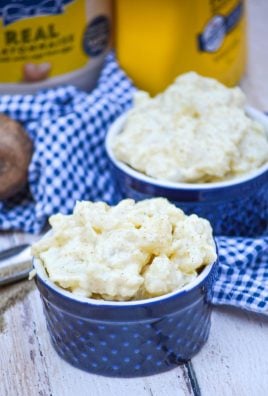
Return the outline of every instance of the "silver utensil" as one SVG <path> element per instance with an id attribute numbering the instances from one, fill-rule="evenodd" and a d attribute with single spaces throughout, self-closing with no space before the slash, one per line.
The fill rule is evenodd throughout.
<path id="1" fill-rule="evenodd" d="M 21 244 L 10 248 L 9 248 L 0 252 L 0 287 L 16 282 L 20 280 L 25 279 L 29 276 L 30 271 L 32 270 L 31 259 L 31 249 L 29 244 Z"/>
<path id="2" fill-rule="evenodd" d="M 31 245 L 27 244 L 21 244 L 10 248 L 0 251 L 0 262 L 7 259 L 12 257 L 18 254 L 24 250 Z"/>

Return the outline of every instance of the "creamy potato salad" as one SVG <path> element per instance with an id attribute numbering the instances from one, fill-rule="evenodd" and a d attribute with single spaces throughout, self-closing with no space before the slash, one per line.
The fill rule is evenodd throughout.
<path id="1" fill-rule="evenodd" d="M 247 116 L 244 111 L 245 101 L 245 96 L 240 88 L 228 88 L 213 79 L 202 77 L 192 71 L 177 78 L 174 83 L 164 92 L 153 98 L 146 93 L 140 91 L 135 94 L 134 107 L 129 113 L 123 131 L 116 136 L 112 148 L 117 159 L 137 170 L 154 178 L 177 182 L 187 182 L 192 183 L 221 181 L 240 176 L 257 168 L 268 161 L 268 141 L 266 132 L 260 124 Z"/>
<path id="2" fill-rule="evenodd" d="M 216 257 L 216 251 L 211 227 L 208 221 L 193 215 L 187 216 L 180 210 L 163 198 L 156 198 L 138 202 L 128 199 L 122 201 L 116 206 L 110 206 L 104 203 L 78 202 L 72 215 L 54 215 L 49 219 L 53 231 L 46 236 L 33 246 L 33 255 L 41 260 L 51 280 L 63 288 L 67 289 L 78 295 L 115 301 L 147 298 L 166 294 L 182 287 L 194 279 L 203 267 L 215 261 Z"/>

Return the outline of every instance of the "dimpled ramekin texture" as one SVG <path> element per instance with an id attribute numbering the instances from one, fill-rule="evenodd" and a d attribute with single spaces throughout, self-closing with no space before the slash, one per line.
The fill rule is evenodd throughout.
<path id="1" fill-rule="evenodd" d="M 191 289 L 178 292 L 159 299 L 136 301 L 133 305 L 125 303 L 94 304 L 94 300 L 80 301 L 73 299 L 70 292 L 68 296 L 51 286 L 37 275 L 36 282 L 42 298 L 47 325 L 54 348 L 61 357 L 73 365 L 83 370 L 105 376 L 130 377 L 150 375 L 166 371 L 192 358 L 202 347 L 208 339 L 210 325 L 211 307 L 208 300 L 211 293 L 213 280 L 216 273 L 217 264 L 215 263 L 202 281 Z"/>

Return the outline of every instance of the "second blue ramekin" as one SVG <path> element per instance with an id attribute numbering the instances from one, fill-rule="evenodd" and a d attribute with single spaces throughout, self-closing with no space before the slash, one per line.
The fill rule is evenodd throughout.
<path id="1" fill-rule="evenodd" d="M 106 140 L 106 149 L 111 165 L 111 170 L 119 190 L 122 198 L 131 198 L 137 201 L 158 196 L 166 198 L 180 208 L 187 214 L 195 213 L 200 216 L 206 218 L 210 221 L 215 235 L 240 236 L 256 237 L 268 233 L 268 163 L 245 176 L 222 182 L 201 184 L 180 183 L 176 183 L 155 179 L 145 175 L 133 169 L 127 165 L 116 159 L 112 149 L 113 138 L 122 131 L 127 115 L 123 115 L 114 123 L 108 132 Z M 268 117 L 262 113 L 249 107 L 246 112 L 254 119 L 260 122 L 266 129 L 268 135 Z"/>

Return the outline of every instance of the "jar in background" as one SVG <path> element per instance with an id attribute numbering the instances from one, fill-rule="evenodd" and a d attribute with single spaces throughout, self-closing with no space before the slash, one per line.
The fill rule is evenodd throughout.
<path id="1" fill-rule="evenodd" d="M 82 89 L 89 90 L 93 88 L 99 74 L 106 53 L 110 46 L 111 26 L 111 0 L 25 0 L 7 1 L 3 0 L 0 5 L 0 93 L 30 93 L 42 88 L 47 88 L 63 84 L 73 84 Z"/>
<path id="2" fill-rule="evenodd" d="M 134 81 L 139 88 L 154 94 L 164 90 L 179 74 L 193 70 L 203 75 L 215 78 L 229 86 L 237 84 L 244 72 L 246 61 L 246 27 L 245 0 L 193 0 L 189 1 L 181 0 L 115 0 L 115 41 L 118 59 L 121 65 Z"/>

